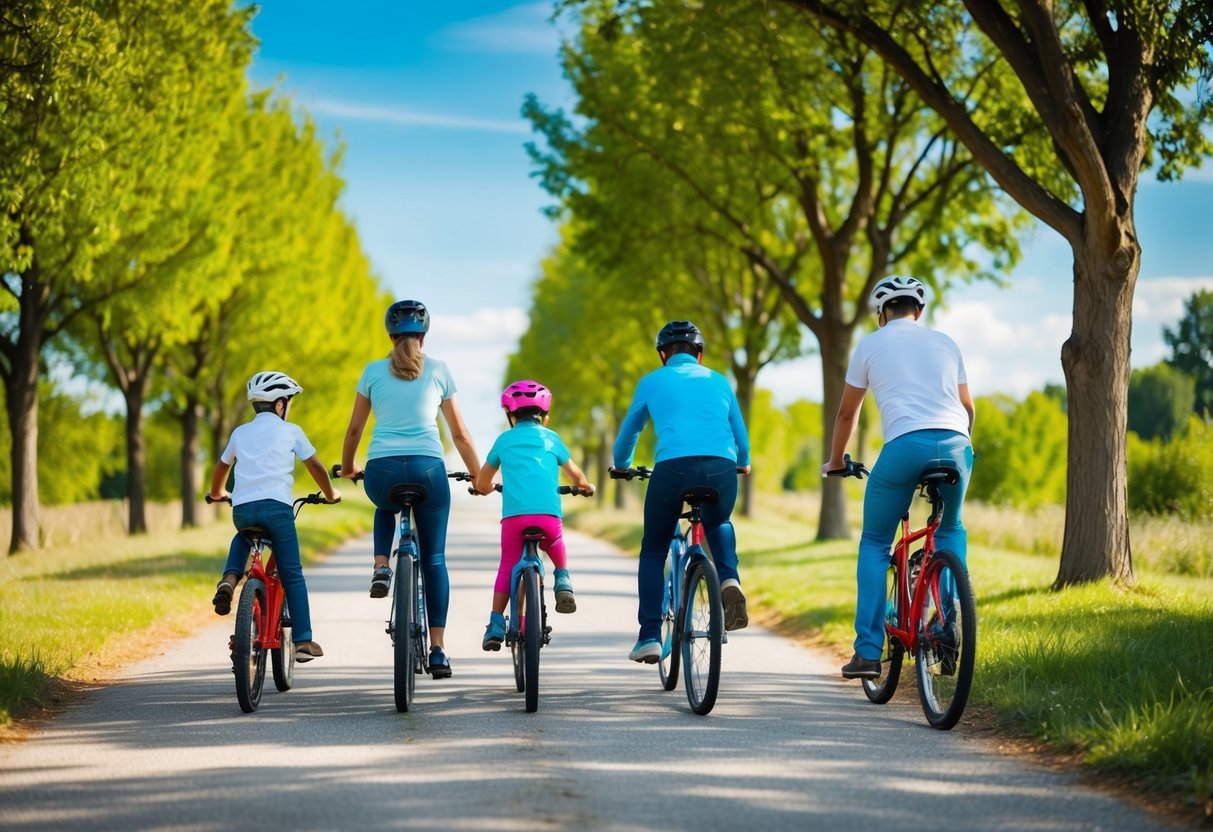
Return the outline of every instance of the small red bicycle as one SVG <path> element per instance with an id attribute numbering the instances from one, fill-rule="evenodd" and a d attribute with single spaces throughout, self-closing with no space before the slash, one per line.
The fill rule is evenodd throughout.
<path id="1" fill-rule="evenodd" d="M 271 658 L 272 674 L 276 689 L 284 692 L 292 688 L 295 653 L 290 616 L 267 530 L 259 526 L 249 526 L 237 530 L 251 540 L 251 559 L 236 610 L 235 631 L 229 640 L 237 697 L 242 711 L 249 714 L 257 709 L 263 689 L 267 652 Z M 303 504 L 329 504 L 321 493 L 314 493 L 294 500 L 293 507 L 296 518 Z M 208 494 L 205 499 L 208 504 L 215 502 Z M 218 502 L 230 502 L 230 497 L 225 497 Z"/>
<path id="2" fill-rule="evenodd" d="M 976 610 L 971 581 L 964 564 L 954 552 L 935 549 L 935 533 L 941 522 L 944 506 L 939 486 L 958 482 L 959 472 L 953 461 L 941 458 L 924 464 L 916 480 L 920 493 L 932 507 L 925 527 L 911 531 L 908 511 L 901 519 L 901 532 L 892 552 L 888 580 L 885 649 L 881 659 L 881 676 L 861 680 L 866 697 L 875 704 L 888 703 L 898 687 L 904 656 L 908 651 L 915 663 L 920 701 L 929 724 L 944 731 L 958 723 L 966 705 L 973 678 L 976 650 Z M 860 480 L 869 473 L 865 466 L 845 455 L 844 468 L 830 472 L 828 476 L 854 476 Z M 911 554 L 910 547 L 921 540 L 922 546 Z"/>

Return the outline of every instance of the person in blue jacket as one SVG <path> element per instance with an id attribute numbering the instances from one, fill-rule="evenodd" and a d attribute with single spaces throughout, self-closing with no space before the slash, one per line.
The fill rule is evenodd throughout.
<path id="1" fill-rule="evenodd" d="M 691 321 L 669 321 L 657 335 L 655 345 L 663 366 L 640 380 L 613 447 L 613 464 L 616 469 L 631 468 L 638 437 L 650 420 L 656 433 L 655 462 L 645 498 L 643 535 L 638 570 L 638 640 L 628 658 L 647 664 L 659 661 L 662 652 L 660 634 L 665 561 L 682 509 L 681 495 L 687 488 L 709 486 L 719 491 L 719 501 L 701 507 L 705 535 L 721 578 L 726 630 L 743 629 L 748 623 L 746 600 L 739 581 L 735 531 L 730 519 L 737 497 L 737 472 L 750 473 L 748 435 L 733 388 L 723 375 L 701 365 L 705 341 L 699 329 Z"/>

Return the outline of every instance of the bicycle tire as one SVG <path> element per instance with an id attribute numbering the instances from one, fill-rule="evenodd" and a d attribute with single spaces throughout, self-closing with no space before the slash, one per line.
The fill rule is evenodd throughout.
<path id="1" fill-rule="evenodd" d="M 525 710 L 534 713 L 538 708 L 539 674 L 540 652 L 543 629 L 542 611 L 540 595 L 541 590 L 536 570 L 532 568 L 523 572 L 525 606 L 524 613 L 526 620 L 525 633 L 523 634 L 525 674 Z"/>
<path id="2" fill-rule="evenodd" d="M 958 722 L 966 706 L 974 671 L 976 651 L 976 610 L 971 580 L 959 557 L 951 551 L 943 550 L 934 553 L 922 579 L 927 582 L 918 620 L 920 627 L 916 648 L 916 670 L 920 700 L 928 723 L 939 730 L 949 730 Z M 948 577 L 953 582 L 949 600 L 946 587 Z M 935 627 L 939 621 L 946 622 L 942 627 Z"/>
<path id="3" fill-rule="evenodd" d="M 682 604 L 684 612 L 680 629 L 684 682 L 689 704 L 693 713 L 706 716 L 713 709 L 718 694 L 723 636 L 723 611 L 719 578 L 713 563 L 702 554 L 697 556 L 692 552 L 694 561 L 688 572 Z"/>
<path id="4" fill-rule="evenodd" d="M 394 701 L 398 712 L 408 712 L 412 706 L 415 689 L 414 656 L 415 642 L 412 631 L 413 609 L 415 598 L 413 587 L 413 575 L 408 556 L 402 553 L 397 555 L 397 566 L 395 577 L 393 647 L 394 651 Z"/>
<path id="5" fill-rule="evenodd" d="M 237 698 L 243 712 L 250 713 L 257 709 L 263 688 L 266 659 L 265 652 L 260 645 L 261 617 L 265 602 L 265 586 L 259 579 L 248 579 L 243 587 L 238 605 L 235 626 L 235 636 L 232 656 L 235 679 Z"/>
<path id="6" fill-rule="evenodd" d="M 293 640 L 293 629 L 290 619 L 288 606 L 284 598 L 280 619 L 280 647 L 271 649 L 271 660 L 272 674 L 275 686 L 278 691 L 283 692 L 290 690 L 293 685 L 293 676 L 295 661 L 295 646 Z"/>
<path id="7" fill-rule="evenodd" d="M 663 592 L 661 635 L 662 655 L 658 663 L 659 676 L 663 689 L 667 691 L 675 690 L 678 681 L 681 647 L 676 621 L 679 611 L 675 607 L 674 590 L 677 577 L 675 573 L 681 551 L 678 546 L 686 544 L 676 536 L 667 556 L 665 580 Z"/>
<path id="8" fill-rule="evenodd" d="M 891 636 L 886 622 L 885 645 L 881 660 L 881 675 L 873 679 L 862 678 L 862 688 L 869 701 L 875 704 L 885 704 L 891 700 L 899 685 L 905 650 L 901 642 Z M 886 594 L 886 598 L 896 605 L 899 595 L 897 591 L 901 577 L 895 561 L 889 567 Z M 894 621 L 900 620 L 904 615 L 904 611 L 894 610 Z"/>
<path id="9" fill-rule="evenodd" d="M 413 568 L 414 604 L 412 610 L 411 630 L 414 641 L 414 649 L 413 658 L 414 676 L 420 675 L 429 671 L 428 632 L 428 625 L 424 595 L 425 589 L 420 559 L 413 559 Z M 415 691 L 415 679 L 413 685 Z"/>

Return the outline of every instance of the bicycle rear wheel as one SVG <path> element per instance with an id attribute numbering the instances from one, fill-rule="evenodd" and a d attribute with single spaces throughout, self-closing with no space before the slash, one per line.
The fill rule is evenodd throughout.
<path id="1" fill-rule="evenodd" d="M 969 575 L 957 555 L 947 550 L 935 552 L 921 580 L 926 582 L 919 617 L 923 630 L 918 634 L 916 654 L 916 670 L 921 703 L 929 724 L 938 729 L 947 730 L 954 726 L 960 718 L 966 705 L 974 672 L 976 645 L 976 619 L 975 602 Z"/>
<path id="2" fill-rule="evenodd" d="M 394 648 L 394 697 L 396 709 L 400 712 L 408 712 L 412 705 L 415 688 L 414 656 L 415 648 L 412 627 L 414 615 L 415 595 L 410 557 L 398 553 L 395 577 L 393 644 Z"/>
<path id="3" fill-rule="evenodd" d="M 881 675 L 875 678 L 862 678 L 862 686 L 865 694 L 870 701 L 876 704 L 886 704 L 896 692 L 899 683 L 905 650 L 903 645 L 889 634 L 887 627 L 890 624 L 896 626 L 899 619 L 898 610 L 892 609 L 886 622 L 885 645 L 881 660 Z M 897 602 L 900 576 L 894 561 L 888 572 L 886 596 L 894 606 Z"/>
<path id="4" fill-rule="evenodd" d="M 293 640 L 293 629 L 290 618 L 288 606 L 284 598 L 280 620 L 281 624 L 281 634 L 280 647 L 271 649 L 271 662 L 273 679 L 277 690 L 283 693 L 293 687 L 293 673 L 295 662 L 295 646 Z"/>
<path id="5" fill-rule="evenodd" d="M 695 714 L 706 715 L 711 711 L 717 699 L 724 628 L 720 583 L 714 564 L 704 556 L 691 554 L 695 560 L 688 572 L 683 601 L 684 612 L 680 628 L 684 681 L 690 707 Z"/>
<path id="6" fill-rule="evenodd" d="M 413 663 L 414 675 L 419 675 L 429 671 L 428 628 L 424 594 L 425 590 L 420 560 L 416 558 L 413 562 L 413 586 L 414 604 L 412 610 L 411 632 L 414 640 Z"/>
<path id="7" fill-rule="evenodd" d="M 527 712 L 536 712 L 538 707 L 539 673 L 539 662 L 543 625 L 538 575 L 535 569 L 528 569 L 521 575 L 520 586 L 524 601 L 525 630 L 521 640 L 523 646 L 525 683 L 525 708 Z"/>
<path id="8" fill-rule="evenodd" d="M 658 663 L 659 675 L 664 690 L 669 691 L 677 687 L 681 649 L 681 642 L 676 621 L 678 611 L 675 607 L 675 582 L 678 578 L 675 572 L 679 560 L 680 548 L 686 545 L 681 539 L 676 536 L 667 557 L 665 580 L 663 591 L 661 634 L 662 655 Z"/>
<path id="9" fill-rule="evenodd" d="M 249 579 L 243 586 L 237 610 L 235 625 L 235 635 L 232 656 L 237 696 L 242 712 L 249 713 L 255 711 L 258 706 L 263 687 L 266 659 L 265 652 L 260 645 L 261 619 L 266 597 L 264 584 L 259 579 Z"/>

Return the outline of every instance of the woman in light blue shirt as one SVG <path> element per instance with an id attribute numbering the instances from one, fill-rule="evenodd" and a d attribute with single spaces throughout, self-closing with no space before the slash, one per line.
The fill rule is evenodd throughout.
<path id="1" fill-rule="evenodd" d="M 444 634 L 449 598 L 449 579 L 445 562 L 445 548 L 450 502 L 450 490 L 437 422 L 437 413 L 442 412 L 455 446 L 469 472 L 478 472 L 481 465 L 470 434 L 462 418 L 455 399 L 456 387 L 446 364 L 421 352 L 431 319 L 423 303 L 407 299 L 393 304 L 387 311 L 385 325 L 394 345 L 388 358 L 367 364 L 360 380 L 342 454 L 342 476 L 353 478 L 364 471 L 366 492 L 377 507 L 374 525 L 374 568 L 370 592 L 372 598 L 386 597 L 391 581 L 390 554 L 396 527 L 397 506 L 388 498 L 392 487 L 399 484 L 416 483 L 426 486 L 427 498 L 413 508 L 422 564 L 431 647 L 429 666 L 433 678 L 451 677 L 451 667 L 444 651 Z M 365 471 L 353 461 L 370 413 L 376 415 Z"/>

